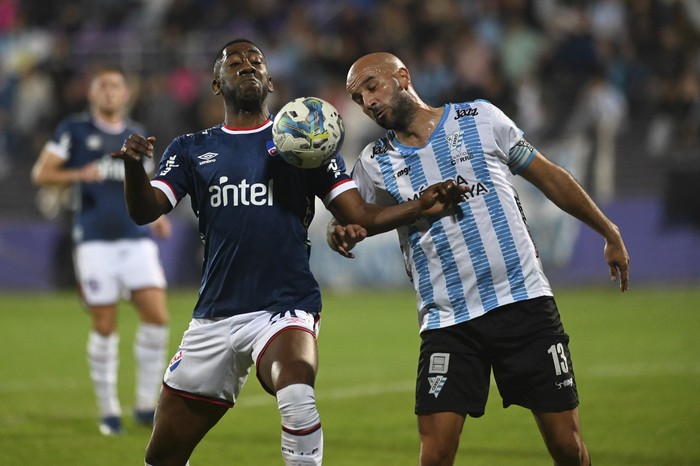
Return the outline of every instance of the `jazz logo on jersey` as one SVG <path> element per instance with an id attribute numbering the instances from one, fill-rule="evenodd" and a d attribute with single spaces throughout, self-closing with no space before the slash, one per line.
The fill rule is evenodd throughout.
<path id="1" fill-rule="evenodd" d="M 447 377 L 440 375 L 433 377 L 428 377 L 428 381 L 430 386 L 429 390 L 429 394 L 434 395 L 435 398 L 437 398 L 441 391 L 447 380 Z"/>

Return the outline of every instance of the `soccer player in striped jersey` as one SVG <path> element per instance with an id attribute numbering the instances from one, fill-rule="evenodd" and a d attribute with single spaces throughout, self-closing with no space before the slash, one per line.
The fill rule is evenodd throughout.
<path id="1" fill-rule="evenodd" d="M 123 71 L 115 66 L 99 67 L 91 76 L 88 91 L 89 111 L 65 118 L 57 127 L 51 140 L 47 142 L 33 168 L 32 181 L 39 186 L 75 186 L 75 209 L 73 221 L 74 259 L 81 297 L 91 316 L 92 326 L 87 345 L 88 362 L 100 413 L 99 430 L 105 435 L 122 434 L 122 410 L 117 391 L 117 381 L 119 361 L 117 319 L 118 302 L 126 294 L 138 312 L 140 320 L 134 343 L 134 352 L 137 368 L 135 419 L 137 423 L 151 426 L 166 360 L 168 340 L 168 313 L 166 305 L 166 281 L 157 245 L 150 236 L 164 237 L 170 234 L 170 221 L 165 218 L 154 219 L 150 229 L 138 226 L 130 219 L 124 203 L 124 170 L 122 164 L 110 157 L 121 146 L 125 137 L 135 131 L 143 131 L 143 127 L 126 116 L 130 93 Z"/>
<path id="2" fill-rule="evenodd" d="M 314 214 L 314 198 L 318 196 L 335 216 L 349 223 L 360 223 L 377 232 L 386 231 L 404 223 L 452 209 L 466 191 L 451 181 L 436 183 L 414 201 L 391 207 L 365 204 L 346 170 L 340 154 L 317 169 L 296 169 L 277 155 L 272 140 L 272 120 L 265 100 L 274 88 L 262 51 L 247 39 L 237 39 L 224 45 L 215 58 L 212 92 L 223 97 L 225 119 L 222 125 L 176 138 L 166 149 L 155 177 L 150 181 L 141 162 L 142 156 L 153 157 L 155 139 L 133 133 L 114 156 L 123 159 L 126 173 L 125 194 L 129 212 L 137 224 L 147 223 L 173 209 L 187 194 L 199 222 L 199 230 L 205 246 L 201 285 L 192 320 L 166 372 L 156 413 L 154 429 L 146 453 L 147 465 L 185 465 L 200 440 L 234 404 L 253 364 L 262 387 L 276 398 L 282 422 L 281 456 L 287 466 L 321 465 L 323 454 L 323 439 L 320 417 L 316 407 L 314 385 L 318 362 L 316 340 L 322 302 L 318 285 L 309 268 L 310 247 L 307 230 Z"/>
<path id="3" fill-rule="evenodd" d="M 511 178 L 518 174 L 539 188 L 551 201 L 601 234 L 605 240 L 604 257 L 609 266 L 611 279 L 619 279 L 622 292 L 628 290 L 629 258 L 618 228 L 606 217 L 569 173 L 547 159 L 523 138 L 523 133 L 503 112 L 489 102 L 482 100 L 432 107 L 423 102 L 412 85 L 409 71 L 397 57 L 387 53 L 373 53 L 356 60 L 347 76 L 347 92 L 369 117 L 388 131 L 385 136 L 365 147 L 351 174 L 366 202 L 390 205 L 406 203 L 426 186 L 450 178 L 467 187 L 466 202 L 460 204 L 456 213 L 436 219 L 422 219 L 397 229 L 407 269 L 416 291 L 421 340 L 415 404 L 421 443 L 420 466 L 453 465 L 466 415 L 478 417 L 484 414 L 492 369 L 505 407 L 515 403 L 531 410 L 555 465 L 590 465 L 590 458 L 579 429 L 578 398 L 568 340 Z M 352 257 L 351 248 L 369 234 L 361 225 L 349 225 L 341 220 L 329 224 L 328 243 L 345 257 Z"/>

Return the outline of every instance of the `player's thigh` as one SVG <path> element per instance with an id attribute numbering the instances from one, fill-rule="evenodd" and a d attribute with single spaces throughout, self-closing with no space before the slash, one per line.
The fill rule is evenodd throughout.
<path id="1" fill-rule="evenodd" d="M 193 450 L 205 435 L 221 418 L 229 408 L 221 405 L 185 397 L 163 390 L 160 396 L 154 421 L 154 426 L 147 450 L 146 456 L 149 464 L 176 464 L 176 460 L 182 465 L 188 460 Z"/>
<path id="2" fill-rule="evenodd" d="M 74 252 L 74 260 L 77 278 L 80 289 L 82 299 L 87 307 L 95 307 L 116 305 L 120 297 L 120 285 L 116 267 L 118 256 L 113 242 L 101 241 L 89 241 L 76 245 Z"/>
<path id="3" fill-rule="evenodd" d="M 168 314 L 166 300 L 166 294 L 165 289 L 152 287 L 135 290 L 131 291 L 131 300 L 139 315 L 141 321 L 153 324 L 166 324 L 168 321 Z"/>
<path id="4" fill-rule="evenodd" d="M 552 298 L 546 297 L 524 301 L 510 305 L 494 316 L 491 337 L 494 347 L 493 367 L 495 379 L 505 406 L 516 404 L 538 412 L 560 412 L 573 409 L 578 405 L 578 397 L 569 345 L 569 336 L 564 331 L 555 302 Z"/>
<path id="5" fill-rule="evenodd" d="M 302 383 L 313 386 L 318 366 L 318 351 L 316 339 L 319 327 L 319 318 L 318 314 L 297 310 L 278 313 L 269 315 L 253 345 L 253 356 L 256 363 L 256 373 L 261 384 L 265 390 L 272 394 L 283 387 L 296 383 Z"/>
<path id="6" fill-rule="evenodd" d="M 542 412 L 532 411 L 543 437 L 548 445 L 561 444 L 565 444 L 572 441 L 580 441 L 581 436 L 580 431 L 580 422 L 578 408 L 573 409 L 560 412 Z"/>
<path id="7" fill-rule="evenodd" d="M 90 313 L 92 322 L 92 329 L 99 334 L 103 336 L 109 336 L 117 330 L 117 305 L 105 305 L 103 306 L 88 306 L 88 312 Z"/>

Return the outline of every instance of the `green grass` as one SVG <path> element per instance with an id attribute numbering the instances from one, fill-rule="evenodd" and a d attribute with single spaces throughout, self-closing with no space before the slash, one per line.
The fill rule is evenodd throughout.
<path id="1" fill-rule="evenodd" d="M 562 290 L 556 296 L 571 344 L 582 403 L 580 407 L 584 437 L 597 465 L 627 466 L 700 465 L 700 287 L 665 290 L 638 289 L 624 295 L 610 289 Z M 125 418 L 127 435 L 117 438 L 103 438 L 96 429 L 96 411 L 84 352 L 89 319 L 79 306 L 74 292 L 51 294 L 0 294 L 0 344 L 4 351 L 0 363 L 0 465 L 140 465 L 149 433 Z M 321 363 L 316 393 L 324 427 L 326 464 L 332 466 L 385 466 L 417 464 L 418 444 L 413 406 L 413 391 L 418 341 L 413 294 L 409 291 L 326 293 L 320 339 Z M 251 375 L 237 406 L 212 430 L 192 456 L 192 465 L 282 465 L 279 450 L 279 422 L 274 399 L 264 393 Z M 551 465 L 529 411 L 516 407 L 503 410 L 494 387 L 484 418 L 466 420 L 457 465 L 532 466 Z M 131 348 L 136 322 L 134 313 L 125 304 L 119 318 L 122 332 L 119 388 L 125 412 L 130 412 L 133 399 L 133 360 Z M 188 322 L 195 291 L 171 291 L 172 351 Z"/>

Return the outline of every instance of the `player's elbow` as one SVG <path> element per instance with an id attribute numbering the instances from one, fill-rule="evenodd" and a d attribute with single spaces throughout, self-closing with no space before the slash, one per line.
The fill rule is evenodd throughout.
<path id="1" fill-rule="evenodd" d="M 39 187 L 44 186 L 48 184 L 47 180 L 43 173 L 43 171 L 36 167 L 31 170 L 30 179 L 33 185 Z"/>
<path id="2" fill-rule="evenodd" d="M 128 206 L 128 211 L 129 215 L 133 222 L 140 226 L 145 225 L 151 223 L 157 219 L 160 215 L 159 214 L 151 213 L 142 209 L 131 207 L 133 206 Z"/>

